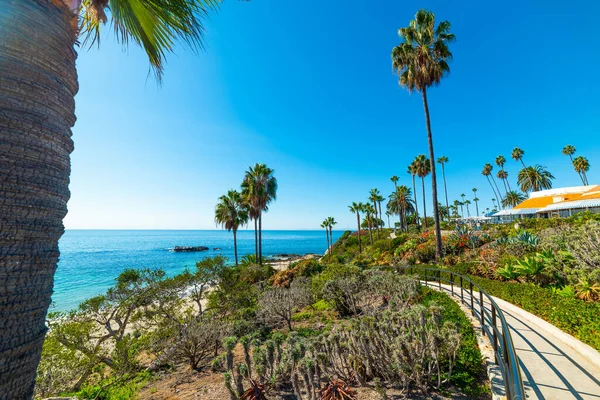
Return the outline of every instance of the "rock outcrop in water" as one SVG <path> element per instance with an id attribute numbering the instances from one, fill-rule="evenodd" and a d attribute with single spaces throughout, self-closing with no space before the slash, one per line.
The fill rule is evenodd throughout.
<path id="1" fill-rule="evenodd" d="M 175 246 L 173 249 L 174 252 L 200 252 L 209 250 L 209 248 L 204 246 Z"/>

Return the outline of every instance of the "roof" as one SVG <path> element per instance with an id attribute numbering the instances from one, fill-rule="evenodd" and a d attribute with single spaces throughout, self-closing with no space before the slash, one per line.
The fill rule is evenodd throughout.
<path id="1" fill-rule="evenodd" d="M 536 214 L 536 211 L 538 211 L 538 208 L 528 208 L 520 209 L 512 208 L 514 209 L 506 210 L 502 210 L 492 215 L 494 217 L 506 216 L 515 215 L 531 215 Z"/>
<path id="2" fill-rule="evenodd" d="M 551 205 L 580 200 L 595 199 L 600 199 L 600 185 L 594 185 L 592 186 L 584 186 L 564 188 L 560 188 L 534 192 L 530 193 L 530 198 L 525 200 L 512 209 L 519 209 L 544 208 Z"/>
<path id="3" fill-rule="evenodd" d="M 564 202 L 557 203 L 549 205 L 547 207 L 537 210 L 537 213 L 549 212 L 558 210 L 579 209 L 583 209 L 595 207 L 600 207 L 600 195 L 596 198 Z"/>

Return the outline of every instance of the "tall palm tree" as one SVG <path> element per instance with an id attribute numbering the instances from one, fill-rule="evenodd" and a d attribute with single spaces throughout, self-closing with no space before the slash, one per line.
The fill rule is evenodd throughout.
<path id="1" fill-rule="evenodd" d="M 359 252 L 360 254 L 362 252 L 361 237 L 361 231 L 360 214 L 362 211 L 361 203 L 358 203 L 354 202 L 349 206 L 348 207 L 350 212 L 355 213 L 357 218 L 357 232 L 358 236 Z"/>
<path id="2" fill-rule="evenodd" d="M 487 179 L 494 194 L 494 197 L 499 197 L 490 178 L 492 174 L 493 167 L 490 163 L 486 163 L 483 168 L 482 173 Z"/>
<path id="3" fill-rule="evenodd" d="M 435 22 L 435 16 L 431 11 L 420 10 L 415 14 L 415 19 L 411 20 L 408 27 L 400 28 L 398 32 L 403 42 L 392 49 L 392 65 L 399 78 L 399 84 L 410 92 L 415 90 L 421 93 L 423 102 L 426 124 L 430 162 L 430 168 L 432 176 L 432 191 L 436 239 L 436 258 L 440 259 L 442 255 L 441 231 L 439 222 L 437 184 L 433 139 L 427 97 L 427 88 L 439 84 L 442 78 L 450 72 L 448 62 L 453 57 L 447 45 L 455 39 L 455 35 L 450 32 L 450 24 L 447 20 L 440 22 L 436 29 Z"/>
<path id="4" fill-rule="evenodd" d="M 431 172 L 431 163 L 429 159 L 425 155 L 421 154 L 416 157 L 414 161 L 416 169 L 416 175 L 422 179 L 422 186 L 423 204 L 424 228 L 427 229 L 426 200 L 425 185 L 424 180 L 427 175 Z M 437 209 L 437 204 L 435 208 Z"/>
<path id="5" fill-rule="evenodd" d="M 568 155 L 570 159 L 572 165 L 575 167 L 573 156 L 574 155 L 576 151 L 575 147 L 571 145 L 566 145 L 562 150 L 562 154 L 564 155 Z M 576 167 L 575 169 L 583 183 L 585 186 L 585 181 L 583 177 L 579 171 L 578 172 Z"/>
<path id="6" fill-rule="evenodd" d="M 215 209 L 215 222 L 231 232 L 233 232 L 235 262 L 238 266 L 237 237 L 237 231 L 239 227 L 247 224 L 249 217 L 247 208 L 241 194 L 235 190 L 230 190 L 227 194 L 220 197 Z"/>
<path id="7" fill-rule="evenodd" d="M 331 254 L 331 252 L 333 244 L 333 239 L 332 232 L 333 226 L 337 224 L 337 223 L 333 217 L 328 217 L 326 221 L 327 221 L 327 225 L 329 229 L 329 250 L 330 248 L 329 254 Z"/>
<path id="8" fill-rule="evenodd" d="M 325 229 L 326 235 L 327 248 L 328 250 L 330 249 L 329 230 L 328 231 L 329 226 L 328 224 L 329 222 L 327 217 L 326 219 L 324 219 L 320 226 Z"/>
<path id="9" fill-rule="evenodd" d="M 380 212 L 380 208 L 378 211 L 378 201 L 379 201 L 383 200 L 378 189 L 374 188 L 372 190 L 371 188 L 369 200 L 373 203 L 374 209 L 374 216 L 376 222 L 381 217 Z M 380 239 L 380 230 L 379 223 L 377 223 L 376 230 L 377 228 L 378 239 Z"/>
<path id="10" fill-rule="evenodd" d="M 157 77 L 162 77 L 166 56 L 172 51 L 175 42 L 185 42 L 196 49 L 201 44 L 204 17 L 217 3 L 198 0 L 161 0 L 145 1 L 123 0 L 29 0 L 25 1 L 3 1 L 0 10 L 0 52 L 2 99 L 2 116 L 0 120 L 0 143 L 4 145 L 0 159 L 0 199 L 3 230 L 0 257 L 0 292 L 1 303 L 10 305 L 0 309 L 0 360 L 0 392 L 4 397 L 14 399 L 29 398 L 33 395 L 35 376 L 46 331 L 45 322 L 53 288 L 54 276 L 59 255 L 58 242 L 64 231 L 63 223 L 69 198 L 70 155 L 74 148 L 71 129 L 75 122 L 75 96 L 78 90 L 75 44 L 92 45 L 109 18 L 117 36 L 124 43 L 135 43 L 143 48 Z M 110 5 L 111 13 L 104 12 Z"/>
<path id="11" fill-rule="evenodd" d="M 479 216 L 478 201 L 480 200 L 477 197 L 476 192 L 477 194 L 477 188 L 473 188 L 472 190 L 474 194 L 474 199 L 473 199 L 475 203 L 476 209 L 476 215 Z"/>
<path id="12" fill-rule="evenodd" d="M 587 172 L 589 171 L 590 165 L 588 159 L 582 156 L 578 156 L 573 160 L 573 164 L 575 169 L 580 175 L 582 179 L 583 184 L 587 186 L 589 183 L 587 177 Z"/>
<path id="13" fill-rule="evenodd" d="M 511 157 L 516 161 L 521 163 L 524 169 L 526 168 L 526 165 L 525 165 L 523 160 L 524 152 L 523 150 L 517 147 L 516 147 L 512 150 L 511 155 Z M 533 187 L 534 183 L 530 180 L 530 186 Z"/>
<path id="14" fill-rule="evenodd" d="M 394 184 L 394 188 L 397 189 L 397 182 L 399 181 L 399 177 L 395 175 L 390 178 L 390 179 Z"/>
<path id="15" fill-rule="evenodd" d="M 447 187 L 445 173 L 445 164 L 449 162 L 449 160 L 447 156 L 442 156 L 437 159 L 437 163 L 441 164 L 443 178 L 444 186 L 445 197 L 446 207 L 448 210 L 449 206 L 448 200 Z M 448 211 L 448 219 L 449 221 L 450 214 Z"/>
<path id="16" fill-rule="evenodd" d="M 504 207 L 510 207 L 512 208 L 516 206 L 525 200 L 525 196 L 521 193 L 514 191 L 509 191 L 506 195 L 502 200 L 502 203 Z"/>
<path id="17" fill-rule="evenodd" d="M 257 245 L 258 250 L 257 259 L 262 266 L 262 214 L 268 211 L 269 204 L 276 199 L 277 189 L 278 185 L 277 180 L 274 176 L 274 170 L 263 164 L 256 163 L 254 167 L 249 167 L 245 174 L 242 184 L 242 193 L 254 211 L 255 221 L 258 220 L 258 236 Z"/>
<path id="18" fill-rule="evenodd" d="M 390 219 L 390 215 L 391 215 L 389 211 L 386 210 L 385 215 L 386 213 L 388 223 L 388 227 L 391 228 Z"/>
<path id="19" fill-rule="evenodd" d="M 418 206 L 418 202 L 416 201 L 417 195 L 415 179 L 416 173 L 417 175 L 417 170 L 415 162 L 414 161 L 410 164 L 409 164 L 407 172 L 412 176 L 413 189 L 415 201 L 415 214 L 416 212 L 415 219 L 417 228 L 420 229 L 419 214 Z"/>
<path id="20" fill-rule="evenodd" d="M 492 198 L 493 206 L 494 204 L 494 209 L 491 211 L 497 211 L 499 207 L 497 205 L 497 200 L 496 198 Z"/>
<path id="21" fill-rule="evenodd" d="M 552 188 L 552 184 L 551 180 L 556 178 L 542 166 L 538 165 L 523 168 L 518 175 L 518 183 L 523 192 L 538 191 Z"/>

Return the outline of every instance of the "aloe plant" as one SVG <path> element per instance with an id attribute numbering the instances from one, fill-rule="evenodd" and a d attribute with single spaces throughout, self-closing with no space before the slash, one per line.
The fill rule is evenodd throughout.
<path id="1" fill-rule="evenodd" d="M 600 284 L 596 283 L 592 283 L 586 278 L 582 278 L 575 286 L 575 290 L 577 298 L 587 301 L 592 301 L 600 299 Z"/>

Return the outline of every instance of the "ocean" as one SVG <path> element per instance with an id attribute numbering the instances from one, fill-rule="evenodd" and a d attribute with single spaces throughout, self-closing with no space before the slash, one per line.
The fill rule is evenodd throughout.
<path id="1" fill-rule="evenodd" d="M 65 311 L 75 308 L 86 299 L 105 292 L 112 284 L 121 271 L 130 268 L 162 268 L 170 276 L 182 272 L 186 267 L 191 269 L 195 268 L 195 262 L 209 256 L 222 255 L 234 263 L 233 234 L 223 230 L 67 230 L 58 243 L 61 253 L 55 278 L 54 289 L 50 311 Z M 317 231 L 263 231 L 263 257 L 285 253 L 290 254 L 324 253 L 327 247 L 324 229 Z M 254 254 L 254 230 L 238 231 L 238 254 L 240 258 L 246 254 Z M 193 253 L 176 253 L 169 250 L 176 246 L 203 246 L 210 247 L 208 251 Z M 334 242 L 344 231 L 333 231 Z"/>

